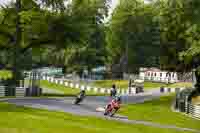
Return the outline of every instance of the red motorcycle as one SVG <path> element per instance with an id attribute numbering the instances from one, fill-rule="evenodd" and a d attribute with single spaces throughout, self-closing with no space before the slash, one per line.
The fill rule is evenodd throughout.
<path id="1" fill-rule="evenodd" d="M 120 108 L 120 102 L 121 104 L 120 100 L 113 99 L 106 107 L 105 110 L 104 115 L 110 115 L 108 116 L 113 117 L 115 114 Z"/>

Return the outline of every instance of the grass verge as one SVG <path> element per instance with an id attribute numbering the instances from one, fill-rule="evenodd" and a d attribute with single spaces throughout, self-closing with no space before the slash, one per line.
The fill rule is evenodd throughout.
<path id="1" fill-rule="evenodd" d="M 82 117 L 71 115 L 66 113 L 58 112 L 52 112 L 44 110 L 34 109 L 23 107 L 19 107 L 5 103 L 0 103 L 0 132 L 3 133 L 67 133 L 65 132 L 72 133 L 107 133 L 159 133 L 183 133 L 181 132 L 170 129 L 163 129 L 145 126 L 141 125 L 137 125 L 127 124 L 115 121 L 109 121 L 104 119 L 100 119 L 91 117 Z M 184 133 L 188 133 L 190 132 L 186 132 Z"/>
<path id="2" fill-rule="evenodd" d="M 200 130 L 200 121 L 196 120 L 177 112 L 173 112 L 171 109 L 172 102 L 174 98 L 174 96 L 172 95 L 170 96 L 166 96 L 156 100 L 146 102 L 142 104 L 127 105 L 121 108 L 120 113 L 129 117 L 129 119 L 140 120 L 148 121 L 163 124 L 175 125 L 180 127 L 184 127 L 198 129 Z"/>

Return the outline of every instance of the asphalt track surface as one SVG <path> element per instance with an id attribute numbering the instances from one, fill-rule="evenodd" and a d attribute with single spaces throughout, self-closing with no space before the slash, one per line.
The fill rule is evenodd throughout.
<path id="1" fill-rule="evenodd" d="M 53 111 L 60 111 L 69 113 L 82 116 L 92 116 L 99 117 L 104 119 L 120 121 L 125 123 L 136 124 L 141 124 L 147 126 L 157 127 L 158 128 L 173 129 L 181 131 L 189 131 L 197 133 L 200 133 L 200 131 L 194 129 L 184 128 L 174 126 L 170 125 L 161 125 L 161 124 L 144 121 L 133 120 L 129 120 L 128 117 L 124 116 L 116 115 L 117 116 L 111 118 L 109 117 L 105 117 L 102 112 L 98 112 L 96 109 L 99 107 L 105 107 L 108 102 L 110 101 L 110 97 L 98 96 L 89 96 L 91 97 L 86 97 L 83 102 L 79 105 L 74 105 L 73 103 L 75 99 L 75 97 L 54 98 L 20 98 L 14 99 L 16 98 L 6 99 L 2 99 L 1 101 L 10 103 L 15 104 L 19 106 L 24 106 L 34 108 L 45 109 Z M 122 98 L 123 104 L 127 104 L 142 103 L 146 101 L 154 99 L 159 98 L 162 94 L 158 92 L 150 92 L 146 93 L 132 96 L 122 96 Z"/>

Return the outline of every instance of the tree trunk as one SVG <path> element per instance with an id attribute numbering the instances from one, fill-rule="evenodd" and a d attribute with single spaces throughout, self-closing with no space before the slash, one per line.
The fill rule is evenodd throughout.
<path id="1" fill-rule="evenodd" d="M 20 83 L 20 76 L 19 63 L 20 63 L 18 59 L 19 58 L 20 42 L 21 44 L 22 31 L 20 25 L 20 16 L 19 14 L 21 10 L 21 0 L 16 0 L 16 9 L 17 13 L 16 26 L 16 32 L 15 43 L 14 58 L 13 73 L 13 78 L 15 82 L 15 86 L 18 86 Z"/>
<path id="2" fill-rule="evenodd" d="M 63 66 L 62 69 L 63 74 L 66 74 L 66 71 L 67 67 L 65 66 Z"/>
<path id="3" fill-rule="evenodd" d="M 195 74 L 196 79 L 196 83 L 195 87 L 198 92 L 200 92 L 200 74 L 196 69 Z"/>

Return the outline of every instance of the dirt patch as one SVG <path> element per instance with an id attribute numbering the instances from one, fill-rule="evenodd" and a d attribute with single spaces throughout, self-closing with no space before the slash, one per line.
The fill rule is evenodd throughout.
<path id="1" fill-rule="evenodd" d="M 198 96 L 193 98 L 192 99 L 192 103 L 195 104 L 199 104 L 200 106 L 200 96 Z"/>

